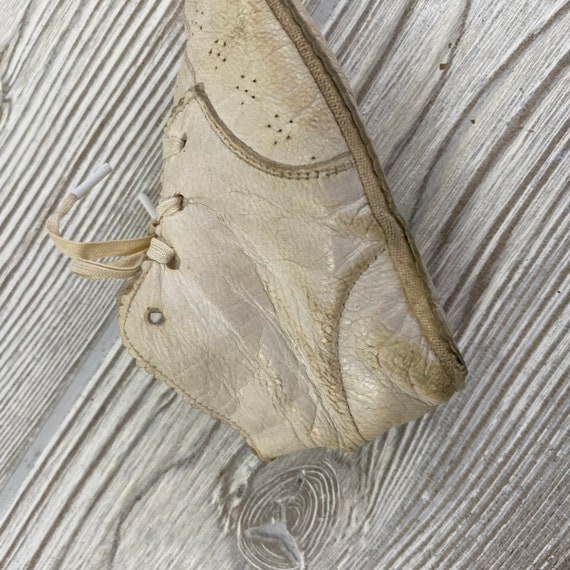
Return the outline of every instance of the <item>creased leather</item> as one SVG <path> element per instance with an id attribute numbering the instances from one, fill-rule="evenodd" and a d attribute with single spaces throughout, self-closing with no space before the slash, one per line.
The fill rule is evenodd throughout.
<path id="1" fill-rule="evenodd" d="M 434 339 L 429 338 L 411 307 L 383 231 L 372 212 L 359 173 L 335 117 L 294 44 L 264 0 L 201 1 L 186 0 L 185 13 L 188 42 L 175 89 L 175 105 L 165 131 L 165 141 L 185 141 L 179 145 L 168 144 L 162 175 L 161 200 L 182 194 L 184 208 L 162 220 L 156 234 L 175 251 L 180 263 L 175 267 L 145 260 L 140 278 L 126 287 L 120 299 L 120 331 L 136 361 L 175 389 L 194 406 L 229 424 L 241 433 L 259 456 L 266 459 L 305 448 L 328 447 L 352 451 L 392 426 L 414 419 L 448 398 L 461 384 L 449 376 L 432 348 Z M 164 317 L 158 325 L 148 320 L 148 309 L 158 309 Z"/>

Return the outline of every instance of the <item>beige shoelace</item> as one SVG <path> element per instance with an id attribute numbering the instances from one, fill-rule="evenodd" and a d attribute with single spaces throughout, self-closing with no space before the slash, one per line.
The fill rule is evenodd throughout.
<path id="1" fill-rule="evenodd" d="M 46 223 L 46 228 L 50 236 L 60 251 L 72 259 L 70 267 L 71 271 L 80 276 L 91 279 L 113 278 L 118 279 L 130 278 L 138 273 L 144 260 L 150 259 L 162 264 L 168 265 L 176 259 L 176 254 L 172 248 L 159 237 L 157 230 L 162 219 L 181 210 L 183 206 L 182 202 L 183 198 L 179 195 L 169 198 L 160 203 L 156 210 L 156 219 L 149 224 L 146 237 L 124 240 L 118 240 L 99 242 L 83 242 L 62 238 L 60 231 L 60 224 L 63 218 L 70 212 L 74 205 L 82 196 L 72 192 L 67 194 L 57 209 L 48 219 Z M 98 260 L 106 258 L 120 258 L 104 263 Z"/>

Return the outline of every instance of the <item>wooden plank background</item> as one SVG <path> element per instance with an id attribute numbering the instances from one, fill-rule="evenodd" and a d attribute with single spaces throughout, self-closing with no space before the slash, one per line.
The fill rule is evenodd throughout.
<path id="1" fill-rule="evenodd" d="M 47 216 L 69 187 L 106 159 L 116 167 L 113 174 L 66 225 L 66 234 L 83 240 L 134 237 L 145 231 L 146 215 L 133 198 L 143 189 L 156 198 L 161 162 L 160 140 L 184 39 L 180 1 L 0 0 L 0 327 L 0 508 L 0 567 L 11 569 L 406 569 L 570 569 L 569 380 L 570 140 L 570 3 L 566 0 L 305 0 L 348 75 L 401 212 L 411 226 L 471 371 L 466 389 L 428 417 L 393 430 L 354 455 L 312 450 L 261 464 L 233 431 L 186 406 L 168 389 L 134 366 L 117 338 L 114 302 L 117 282 L 86 282 L 72 276 L 42 229 Z"/>

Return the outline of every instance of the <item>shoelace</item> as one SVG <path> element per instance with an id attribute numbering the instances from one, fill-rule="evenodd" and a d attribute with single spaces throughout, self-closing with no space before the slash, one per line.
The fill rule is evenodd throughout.
<path id="1" fill-rule="evenodd" d="M 104 165 L 75 190 L 67 194 L 59 206 L 46 222 L 46 230 L 60 251 L 72 259 L 70 267 L 71 271 L 85 278 L 94 279 L 112 278 L 119 279 L 130 278 L 138 273 L 144 260 L 150 259 L 162 264 L 170 264 L 176 257 L 175 251 L 156 234 L 162 219 L 181 210 L 183 206 L 181 194 L 162 201 L 156 208 L 156 219 L 149 224 L 146 237 L 133 239 L 96 242 L 83 242 L 62 238 L 60 231 L 60 223 L 73 207 L 90 189 L 107 175 L 111 170 L 108 165 Z M 96 260 L 116 257 L 120 259 L 104 263 Z"/>

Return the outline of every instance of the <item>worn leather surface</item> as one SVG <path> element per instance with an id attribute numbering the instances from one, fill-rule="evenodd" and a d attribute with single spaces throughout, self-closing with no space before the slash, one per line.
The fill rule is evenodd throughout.
<path id="1" fill-rule="evenodd" d="M 163 219 L 156 233 L 175 250 L 180 264 L 171 266 L 145 260 L 140 278 L 127 289 L 120 302 L 120 327 L 123 340 L 138 363 L 174 388 L 193 405 L 238 429 L 261 458 L 270 458 L 304 448 L 319 447 L 355 449 L 392 426 L 414 419 L 449 397 L 458 384 L 448 377 L 407 297 L 393 256 L 367 199 L 356 165 L 335 117 L 294 44 L 267 3 L 261 0 L 185 1 L 185 12 L 188 40 L 175 91 L 175 106 L 166 128 L 161 200 L 179 194 L 183 196 L 183 209 Z M 159 325 L 149 321 L 148 310 L 159 310 L 164 318 Z"/>

